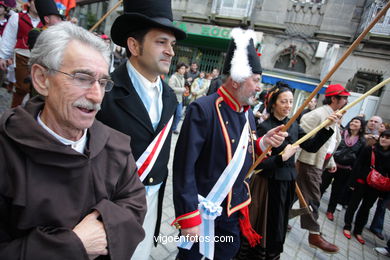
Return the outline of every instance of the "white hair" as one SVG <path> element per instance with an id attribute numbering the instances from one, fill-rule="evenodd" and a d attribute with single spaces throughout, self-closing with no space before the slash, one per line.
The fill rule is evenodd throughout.
<path id="1" fill-rule="evenodd" d="M 83 28 L 73 24 L 70 22 L 61 22 L 41 32 L 31 52 L 31 56 L 29 62 L 30 66 L 33 64 L 38 64 L 48 68 L 57 70 L 61 67 L 65 50 L 68 44 L 73 40 L 78 41 L 86 45 L 91 47 L 100 53 L 101 53 L 108 65 L 110 61 L 110 52 L 109 48 L 103 40 Z"/>

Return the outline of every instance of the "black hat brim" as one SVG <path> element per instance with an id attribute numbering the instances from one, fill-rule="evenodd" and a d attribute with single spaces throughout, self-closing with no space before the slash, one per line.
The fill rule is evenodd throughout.
<path id="1" fill-rule="evenodd" d="M 151 18 L 139 13 L 124 13 L 115 20 L 111 28 L 111 37 L 114 43 L 122 47 L 126 47 L 128 34 L 133 31 L 139 30 L 145 28 L 158 28 L 167 29 L 171 31 L 175 36 L 177 40 L 184 40 L 188 35 L 182 30 L 175 27 L 169 19 L 164 17 L 157 17 Z"/>

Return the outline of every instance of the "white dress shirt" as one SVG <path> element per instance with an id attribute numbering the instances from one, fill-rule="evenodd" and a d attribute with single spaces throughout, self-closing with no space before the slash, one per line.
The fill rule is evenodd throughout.
<path id="1" fill-rule="evenodd" d="M 30 57 L 30 50 L 28 49 L 18 49 L 20 48 L 15 49 L 15 45 L 17 40 L 18 27 L 19 23 L 19 13 L 15 13 L 10 16 L 10 17 L 8 22 L 4 30 L 1 43 L 0 44 L 0 58 L 4 59 L 8 59 L 13 57 L 13 55 L 14 49 L 17 54 L 19 54 L 28 57 Z M 29 14 L 28 14 L 35 29 L 35 27 L 37 27 L 40 22 L 40 18 L 38 17 L 33 17 Z"/>
<path id="2" fill-rule="evenodd" d="M 83 135 L 79 140 L 75 141 L 70 140 L 63 137 L 59 135 L 52 130 L 47 126 L 45 124 L 41 119 L 40 117 L 40 113 L 39 112 L 37 119 L 38 122 L 47 132 L 53 136 L 59 141 L 65 145 L 69 145 L 70 146 L 76 151 L 83 154 L 84 152 L 87 141 L 87 129 L 85 129 Z"/>

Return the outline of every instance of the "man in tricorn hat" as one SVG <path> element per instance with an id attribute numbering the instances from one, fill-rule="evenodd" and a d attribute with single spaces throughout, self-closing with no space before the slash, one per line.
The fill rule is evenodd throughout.
<path id="1" fill-rule="evenodd" d="M 318 248 L 327 253 L 336 253 L 340 250 L 337 246 L 325 240 L 320 232 L 320 226 L 318 222 L 318 211 L 320 203 L 320 195 L 321 197 L 320 186 L 322 181 L 321 177 L 324 170 L 328 168 L 328 172 L 333 173 L 338 169 L 332 155 L 336 150 L 341 140 L 340 130 L 338 124 L 334 124 L 329 128 L 333 128 L 334 133 L 322 147 L 315 153 L 311 153 L 304 150 L 300 153 L 296 166 L 298 175 L 296 180 L 306 201 L 309 203 L 313 210 L 312 214 L 306 214 L 301 216 L 301 228 L 308 230 L 309 232 L 308 242 L 311 247 Z M 303 115 L 300 122 L 300 126 L 308 133 L 328 118 L 327 117 L 347 104 L 350 93 L 340 84 L 336 84 L 327 86 L 325 94 L 325 98 L 323 102 L 324 106 L 315 109 L 310 112 Z"/>
<path id="2" fill-rule="evenodd" d="M 249 106 L 254 105 L 256 93 L 261 90 L 260 86 L 262 69 L 254 45 L 256 37 L 254 31 L 235 28 L 231 34 L 233 38 L 229 47 L 223 73 L 228 77 L 224 84 L 213 94 L 195 101 L 189 106 L 175 150 L 173 166 L 173 194 L 176 218 L 172 224 L 181 230 L 181 237 L 177 259 L 201 259 L 202 255 L 209 259 L 232 259 L 236 254 L 240 245 L 240 233 L 248 239 L 249 243 L 253 246 L 259 243 L 260 236 L 254 232 L 250 225 L 248 215 L 248 206 L 251 201 L 249 194 L 248 186 L 244 180 L 249 169 L 255 161 L 255 154 L 269 145 L 277 147 L 283 142 L 286 132 L 280 132 L 281 127 L 271 129 L 262 139 L 257 139 L 255 121 Z M 229 240 L 222 240 L 229 236 Z"/>
<path id="3" fill-rule="evenodd" d="M 146 234 L 144 241 L 140 244 L 134 254 L 133 259 L 149 259 L 150 252 L 153 245 L 153 235 L 158 236 L 162 211 L 162 203 L 168 172 L 167 166 L 170 152 L 172 118 L 177 105 L 176 97 L 170 87 L 161 80 L 160 75 L 168 73 L 172 58 L 174 54 L 173 48 L 177 40 L 186 39 L 186 33 L 172 25 L 172 19 L 171 0 L 124 0 L 124 14 L 118 17 L 114 22 L 111 29 L 111 37 L 114 43 L 125 48 L 127 52 L 128 60 L 117 68 L 111 76 L 115 83 L 113 90 L 104 97 L 102 108 L 98 115 L 98 119 L 109 126 L 130 136 L 131 140 L 130 144 L 134 156 L 137 161 L 138 173 L 146 188 L 148 209 L 143 227 Z"/>

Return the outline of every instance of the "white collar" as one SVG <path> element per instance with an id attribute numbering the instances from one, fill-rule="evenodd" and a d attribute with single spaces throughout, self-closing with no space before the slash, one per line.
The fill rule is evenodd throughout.
<path id="1" fill-rule="evenodd" d="M 138 78 L 141 82 L 143 86 L 147 88 L 149 90 L 154 89 L 152 88 L 157 88 L 158 92 L 160 92 L 160 87 L 159 89 L 160 83 L 160 77 L 157 77 L 157 80 L 154 82 L 149 81 L 147 78 L 146 78 L 139 72 L 137 70 L 131 63 L 128 59 L 128 64 L 133 71 L 137 74 Z"/>
<path id="2" fill-rule="evenodd" d="M 40 125 L 50 134 L 53 136 L 59 141 L 65 145 L 70 145 L 72 148 L 73 149 L 80 153 L 84 153 L 85 148 L 87 140 L 87 129 L 85 129 L 83 135 L 79 140 L 75 141 L 70 140 L 63 137 L 59 135 L 52 130 L 47 126 L 45 124 L 41 119 L 40 114 L 41 116 L 41 112 L 40 112 L 37 117 L 37 120 L 39 124 Z"/>

